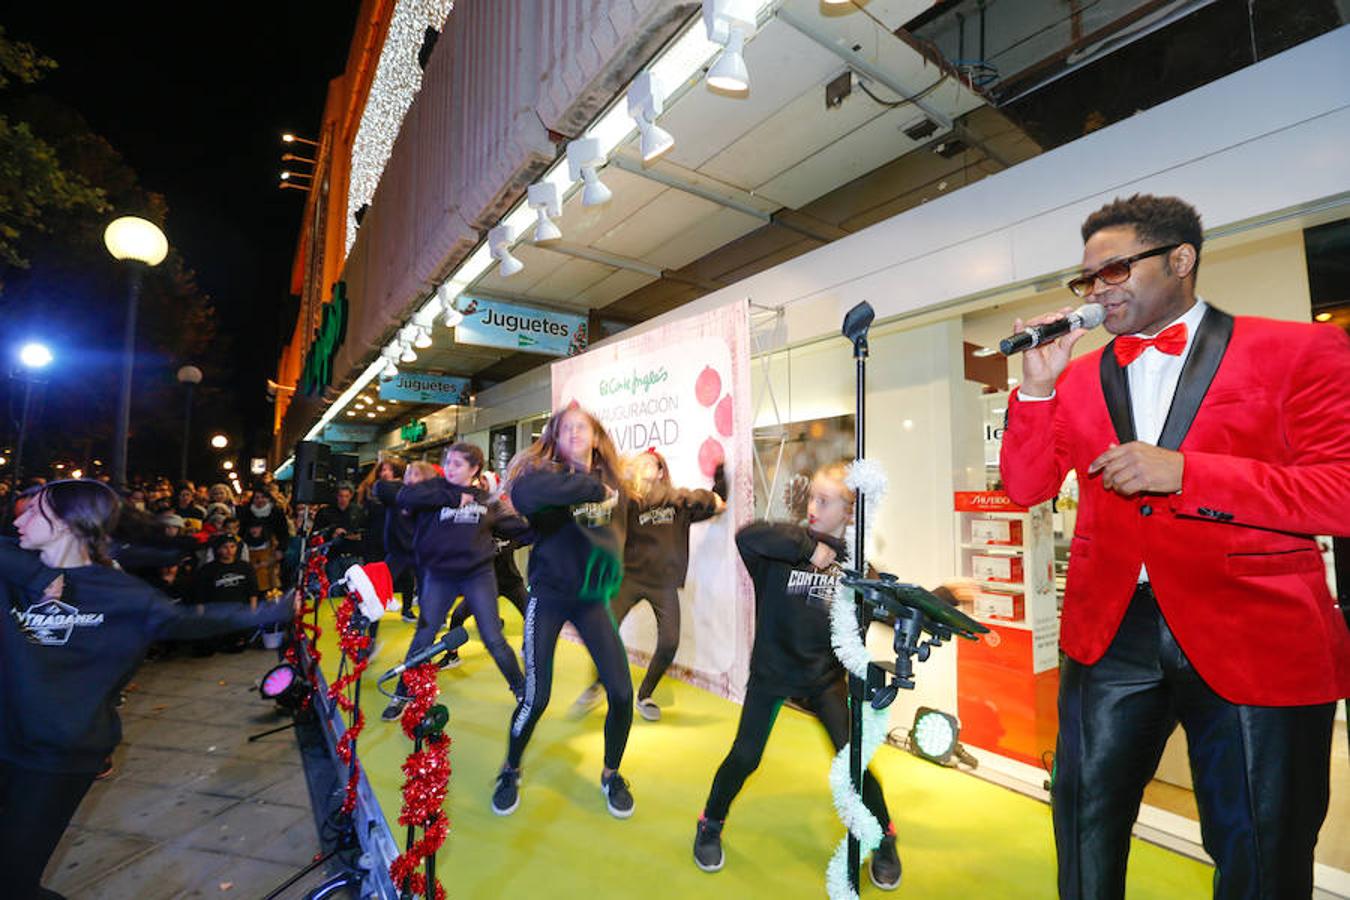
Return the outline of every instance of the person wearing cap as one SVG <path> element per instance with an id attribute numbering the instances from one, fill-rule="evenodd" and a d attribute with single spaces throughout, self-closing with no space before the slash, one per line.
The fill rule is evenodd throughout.
<path id="1" fill-rule="evenodd" d="M 256 610 L 260 597 L 259 585 L 253 567 L 239 558 L 240 543 L 234 535 L 222 534 L 212 539 L 211 548 L 214 558 L 200 567 L 196 574 L 194 584 L 194 598 L 199 605 L 230 603 Z M 214 647 L 235 653 L 243 649 L 252 630 L 225 635 L 214 640 Z"/>

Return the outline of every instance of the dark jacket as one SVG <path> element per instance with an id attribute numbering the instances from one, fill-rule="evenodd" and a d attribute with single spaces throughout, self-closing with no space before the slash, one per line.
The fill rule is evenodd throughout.
<path id="1" fill-rule="evenodd" d="M 274 502 L 267 516 L 258 515 L 251 503 L 241 505 L 236 507 L 236 516 L 239 520 L 241 533 L 247 533 L 248 527 L 251 522 L 261 522 L 265 524 L 267 530 L 277 541 L 279 547 L 285 547 L 289 541 L 290 533 L 285 512 Z"/>
<path id="2" fill-rule="evenodd" d="M 691 524 L 711 518 L 716 512 L 716 496 L 712 491 L 678 489 L 657 483 L 645 498 L 628 503 L 627 530 L 623 555 L 625 578 L 647 587 L 683 587 L 686 577 L 689 553 L 689 532 Z"/>
<path id="3" fill-rule="evenodd" d="M 262 604 L 256 613 L 238 605 L 178 606 L 148 584 L 116 569 L 98 565 L 59 570 L 47 567 L 35 553 L 20 549 L 14 541 L 0 540 L 0 592 L 6 600 L 0 619 L 0 760 L 24 768 L 67 773 L 97 773 L 121 738 L 121 725 L 114 706 L 121 685 L 131 677 L 153 640 L 205 638 L 290 618 L 291 609 L 283 604 Z M 43 590 L 59 575 L 66 576 L 59 599 L 44 597 Z"/>
<path id="4" fill-rule="evenodd" d="M 536 536 L 529 562 L 529 588 L 533 595 L 563 601 L 578 599 L 590 602 L 606 602 L 616 593 L 623 574 L 622 551 L 627 502 L 622 491 L 612 508 L 603 504 L 608 492 L 598 474 L 564 470 L 537 470 L 517 477 L 509 490 L 515 510 L 528 518 Z"/>
<path id="5" fill-rule="evenodd" d="M 494 533 L 508 538 L 525 532 L 528 527 L 520 517 L 508 514 L 481 489 L 459 486 L 438 478 L 403 487 L 398 494 L 398 507 L 414 515 L 414 556 L 419 570 L 450 574 L 464 574 L 475 572 L 491 565 L 496 551 Z"/>
<path id="6" fill-rule="evenodd" d="M 415 533 L 413 512 L 398 508 L 397 501 L 398 494 L 404 485 L 396 481 L 378 481 L 373 486 L 372 495 L 385 511 L 382 542 L 385 550 L 384 558 L 392 569 L 402 569 L 414 563 L 413 548 Z"/>
<path id="7" fill-rule="evenodd" d="M 255 571 L 249 563 L 237 559 L 228 564 L 216 559 L 202 566 L 196 573 L 194 598 L 197 603 L 247 603 L 260 595 Z"/>

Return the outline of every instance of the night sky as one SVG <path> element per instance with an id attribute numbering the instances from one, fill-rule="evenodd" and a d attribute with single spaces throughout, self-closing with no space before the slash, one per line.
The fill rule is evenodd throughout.
<path id="1" fill-rule="evenodd" d="M 311 137 L 318 131 L 328 82 L 343 71 L 359 4 L 356 0 L 201 6 L 149 3 L 66 6 L 43 3 L 10 4 L 0 19 L 10 38 L 30 42 L 61 66 L 42 81 L 43 89 L 79 111 L 126 159 L 146 189 L 164 194 L 170 211 L 165 231 L 215 302 L 222 328 L 235 337 L 239 405 L 249 431 L 245 441 L 258 456 L 264 454 L 270 441 L 272 408 L 265 400 L 265 379 L 273 374 L 288 308 L 289 277 L 305 194 L 277 188 L 283 130 Z"/>

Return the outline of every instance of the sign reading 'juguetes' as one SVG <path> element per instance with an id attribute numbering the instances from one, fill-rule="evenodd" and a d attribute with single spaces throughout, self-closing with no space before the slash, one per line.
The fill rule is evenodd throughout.
<path id="1" fill-rule="evenodd" d="M 459 343 L 493 347 L 557 356 L 573 356 L 585 350 L 588 343 L 587 316 L 539 309 L 501 301 L 461 296 L 458 305 L 465 318 L 455 329 L 455 341 Z"/>

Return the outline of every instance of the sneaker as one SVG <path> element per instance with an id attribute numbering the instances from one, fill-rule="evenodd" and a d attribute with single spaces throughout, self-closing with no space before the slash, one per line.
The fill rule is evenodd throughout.
<path id="1" fill-rule="evenodd" d="M 724 864 L 724 855 L 721 843 L 721 837 L 724 821 L 710 820 L 700 814 L 693 851 L 694 859 L 698 867 L 705 872 L 713 873 L 721 870 Z"/>
<path id="2" fill-rule="evenodd" d="M 438 665 L 441 670 L 457 668 L 462 664 L 462 659 L 456 650 L 449 650 L 441 658 Z"/>
<path id="3" fill-rule="evenodd" d="M 597 682 L 589 686 L 574 702 L 568 712 L 568 718 L 575 719 L 583 718 L 592 710 L 598 707 L 604 697 L 604 690 L 602 685 Z"/>
<path id="4" fill-rule="evenodd" d="M 396 696 L 390 702 L 383 712 L 381 717 L 385 721 L 395 721 L 400 717 L 404 709 L 409 702 L 409 698 L 400 696 Z"/>
<path id="5" fill-rule="evenodd" d="M 418 615 L 416 611 L 406 610 L 401 613 L 401 618 L 403 622 L 413 624 L 417 623 L 418 619 Z"/>
<path id="6" fill-rule="evenodd" d="M 638 699 L 636 705 L 637 711 L 645 720 L 653 722 L 659 721 L 662 715 L 660 707 L 655 704 L 656 703 L 649 698 Z"/>
<path id="7" fill-rule="evenodd" d="M 101 781 L 111 776 L 114 770 L 114 764 L 112 756 L 108 756 L 105 760 L 101 769 L 95 776 L 95 781 Z"/>
<path id="8" fill-rule="evenodd" d="M 872 883 L 880 889 L 889 891 L 897 889 L 901 880 L 902 868 L 897 848 L 895 835 L 886 835 L 871 857 L 869 872 Z"/>
<path id="9" fill-rule="evenodd" d="M 634 801 L 627 782 L 616 770 L 608 778 L 602 777 L 601 784 L 602 794 L 605 796 L 609 813 L 617 818 L 625 819 L 631 816 L 634 810 Z"/>
<path id="10" fill-rule="evenodd" d="M 495 814 L 501 816 L 507 816 L 514 812 L 519 804 L 519 790 L 520 770 L 511 768 L 504 765 L 497 777 L 496 784 L 492 797 L 492 809 Z"/>

